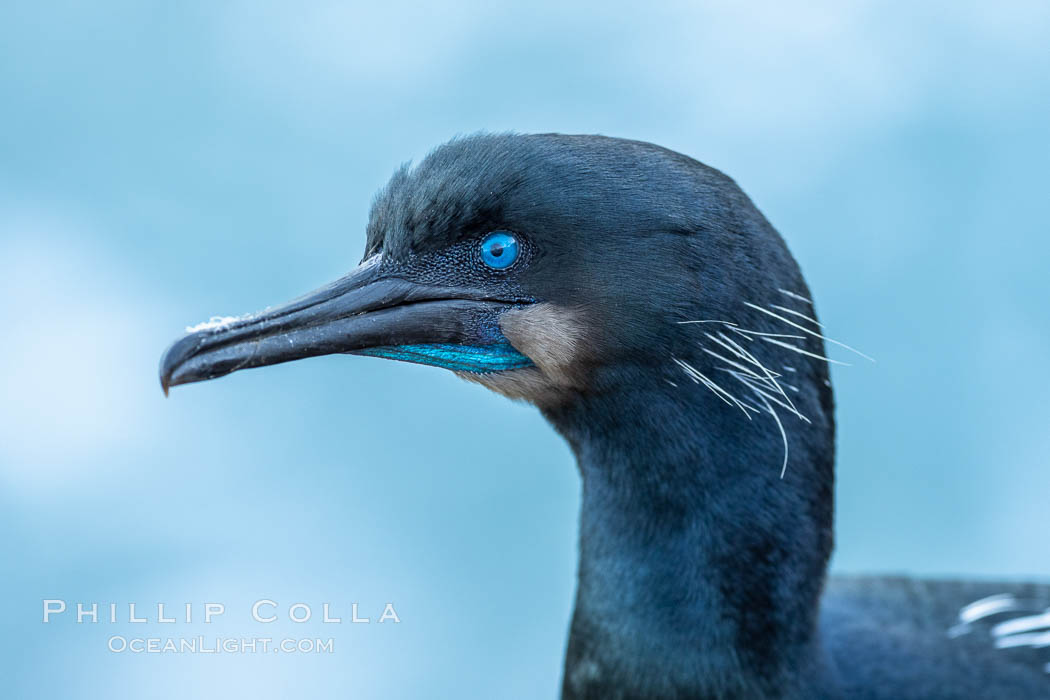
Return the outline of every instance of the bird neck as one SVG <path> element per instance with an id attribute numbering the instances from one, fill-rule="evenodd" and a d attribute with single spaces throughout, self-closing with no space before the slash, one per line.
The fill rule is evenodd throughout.
<path id="1" fill-rule="evenodd" d="M 830 417 L 807 426 L 808 435 L 791 435 L 791 459 L 783 479 L 780 475 L 783 444 L 776 424 L 729 411 L 714 394 L 699 387 L 676 386 L 635 376 L 614 391 L 585 397 L 569 406 L 544 412 L 575 450 L 582 479 L 582 498 L 578 590 L 567 655 L 563 691 L 565 697 L 810 697 L 825 672 L 816 632 L 817 608 L 832 543 L 833 428 Z"/>

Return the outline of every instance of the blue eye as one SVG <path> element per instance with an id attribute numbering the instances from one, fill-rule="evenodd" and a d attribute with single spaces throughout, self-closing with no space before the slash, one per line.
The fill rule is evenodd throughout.
<path id="1" fill-rule="evenodd" d="M 520 252 L 519 244 L 514 235 L 506 231 L 496 231 L 487 235 L 480 244 L 480 252 L 483 262 L 491 268 L 501 270 L 510 267 L 518 257 Z"/>

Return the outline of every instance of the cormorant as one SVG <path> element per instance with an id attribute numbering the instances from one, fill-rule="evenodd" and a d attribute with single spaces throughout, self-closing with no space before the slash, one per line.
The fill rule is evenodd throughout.
<path id="1" fill-rule="evenodd" d="M 162 388 L 218 377 L 234 371 L 330 353 L 370 355 L 446 367 L 501 394 L 533 403 L 572 448 L 582 477 L 578 586 L 563 677 L 564 698 L 879 698 L 1050 698 L 1050 669 L 1040 652 L 1050 641 L 1050 585 L 825 577 L 833 540 L 834 416 L 824 337 L 800 270 L 779 234 L 729 176 L 680 154 L 648 143 L 599 136 L 483 134 L 451 140 L 414 167 L 402 167 L 373 201 L 363 261 L 344 278 L 284 306 L 195 326 L 166 352 L 159 369 Z"/>

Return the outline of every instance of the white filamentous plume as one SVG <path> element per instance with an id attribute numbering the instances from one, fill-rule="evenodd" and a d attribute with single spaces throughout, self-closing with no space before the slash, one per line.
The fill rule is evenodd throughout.
<path id="1" fill-rule="evenodd" d="M 748 419 L 751 419 L 748 409 L 759 411 L 741 402 L 731 394 L 716 383 L 708 378 L 687 362 L 686 362 L 672 356 L 672 360 L 681 367 L 688 377 L 696 383 L 702 384 L 712 391 L 716 396 L 729 405 L 734 405 L 740 408 Z"/>
<path id="2" fill-rule="evenodd" d="M 996 649 L 1007 649 L 1024 647 L 1038 649 L 1050 647 L 1050 608 L 1035 613 L 1042 606 L 1031 600 L 1021 600 L 1011 594 L 1005 593 L 986 597 L 964 606 L 960 611 L 958 617 L 959 623 L 948 629 L 948 636 L 953 639 L 969 634 L 977 629 L 976 624 L 985 619 L 1007 613 L 1032 613 L 997 622 L 988 632 Z M 1044 667 L 1045 672 L 1050 673 L 1050 663 Z"/>
<path id="3" fill-rule="evenodd" d="M 970 603 L 961 609 L 958 616 L 958 623 L 948 630 L 948 636 L 954 638 L 970 633 L 973 628 L 973 624 L 985 618 L 1007 612 L 1019 611 L 1024 609 L 1023 605 L 1011 594 L 996 594 Z"/>
<path id="4" fill-rule="evenodd" d="M 789 297 L 806 303 L 812 306 L 813 304 L 812 300 L 798 294 L 782 288 L 779 288 L 778 291 L 783 294 Z"/>
<path id="5" fill-rule="evenodd" d="M 876 362 L 873 358 L 845 344 L 816 332 L 809 329 L 799 324 L 793 322 L 774 312 L 756 305 L 749 302 L 745 302 L 746 306 L 766 314 L 793 327 L 803 331 L 803 332 L 844 348 L 872 362 Z"/>
<path id="6" fill-rule="evenodd" d="M 1042 613 L 1013 619 L 999 623 L 991 631 L 992 635 L 997 638 L 997 646 L 1016 646 L 1022 644 L 1036 646 L 1050 646 L 1050 609 Z M 1035 633 L 1042 629 L 1041 633 Z"/>
<path id="7" fill-rule="evenodd" d="M 820 328 L 824 327 L 822 324 L 806 314 L 790 308 L 781 305 L 771 304 L 770 308 L 795 316 L 807 321 Z"/>
<path id="8" fill-rule="evenodd" d="M 786 474 L 786 470 L 788 464 L 789 450 L 787 434 L 782 422 L 776 412 L 769 403 L 767 396 L 759 392 L 755 393 L 764 405 L 768 412 L 773 418 L 780 432 L 783 442 L 784 450 L 784 454 L 780 478 L 783 479 Z"/>
<path id="9" fill-rule="evenodd" d="M 979 600 L 969 604 L 960 610 L 959 618 L 960 624 L 970 624 L 992 615 L 1024 609 L 1022 605 L 1012 594 L 997 594 Z"/>
<path id="10" fill-rule="evenodd" d="M 850 364 L 829 358 L 803 349 L 789 343 L 782 342 L 770 337 L 761 337 L 763 341 L 779 346 L 797 353 L 817 359 L 831 364 L 845 366 L 850 366 Z"/>
<path id="11" fill-rule="evenodd" d="M 206 330 L 218 330 L 226 327 L 237 321 L 241 317 L 219 316 L 212 316 L 208 321 L 202 322 L 193 326 L 186 326 L 186 333 L 193 333 Z"/>
<path id="12" fill-rule="evenodd" d="M 798 386 L 779 381 L 782 375 L 769 369 L 751 352 L 741 344 L 758 340 L 831 364 L 845 365 L 849 364 L 807 350 L 788 341 L 802 341 L 808 334 L 848 350 L 873 362 L 872 358 L 853 348 L 787 318 L 783 314 L 790 315 L 823 330 L 823 325 L 810 315 L 781 305 L 771 304 L 769 309 L 744 301 L 745 306 L 787 325 L 794 332 L 780 333 L 744 329 L 734 322 L 714 319 L 679 321 L 679 325 L 694 324 L 715 324 L 722 329 L 702 333 L 715 347 L 699 346 L 704 353 L 724 364 L 716 368 L 732 377 L 746 391 L 738 397 L 687 362 L 674 357 L 672 359 L 694 383 L 703 385 L 725 403 L 739 408 L 751 420 L 750 411 L 756 414 L 767 413 L 772 417 L 782 437 L 784 450 L 781 478 L 787 473 L 789 443 L 786 428 L 778 413 L 778 408 L 790 413 L 804 423 L 809 424 L 810 420 L 798 410 L 784 388 L 799 394 Z M 779 289 L 786 297 L 812 305 L 812 300 L 784 289 Z M 783 370 L 797 374 L 797 368 L 784 365 Z M 738 343 L 726 333 L 734 334 L 744 340 Z M 758 406 L 745 399 L 757 401 Z"/>

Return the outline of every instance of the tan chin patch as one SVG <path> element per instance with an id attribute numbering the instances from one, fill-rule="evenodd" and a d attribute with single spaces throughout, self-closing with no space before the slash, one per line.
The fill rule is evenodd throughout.
<path id="1" fill-rule="evenodd" d="M 500 319 L 500 328 L 504 335 L 517 350 L 531 359 L 535 366 L 523 369 L 481 374 L 458 372 L 460 377 L 480 384 L 509 398 L 526 400 L 541 405 L 556 403 L 573 389 L 582 386 L 581 356 L 584 348 L 583 338 L 584 330 L 579 314 L 576 310 L 547 303 L 541 303 L 503 313 Z"/>
<path id="2" fill-rule="evenodd" d="M 460 378 L 477 383 L 495 392 L 512 399 L 528 401 L 540 406 L 556 404 L 563 393 L 553 386 L 536 366 L 520 369 L 487 373 L 455 372 Z"/>

